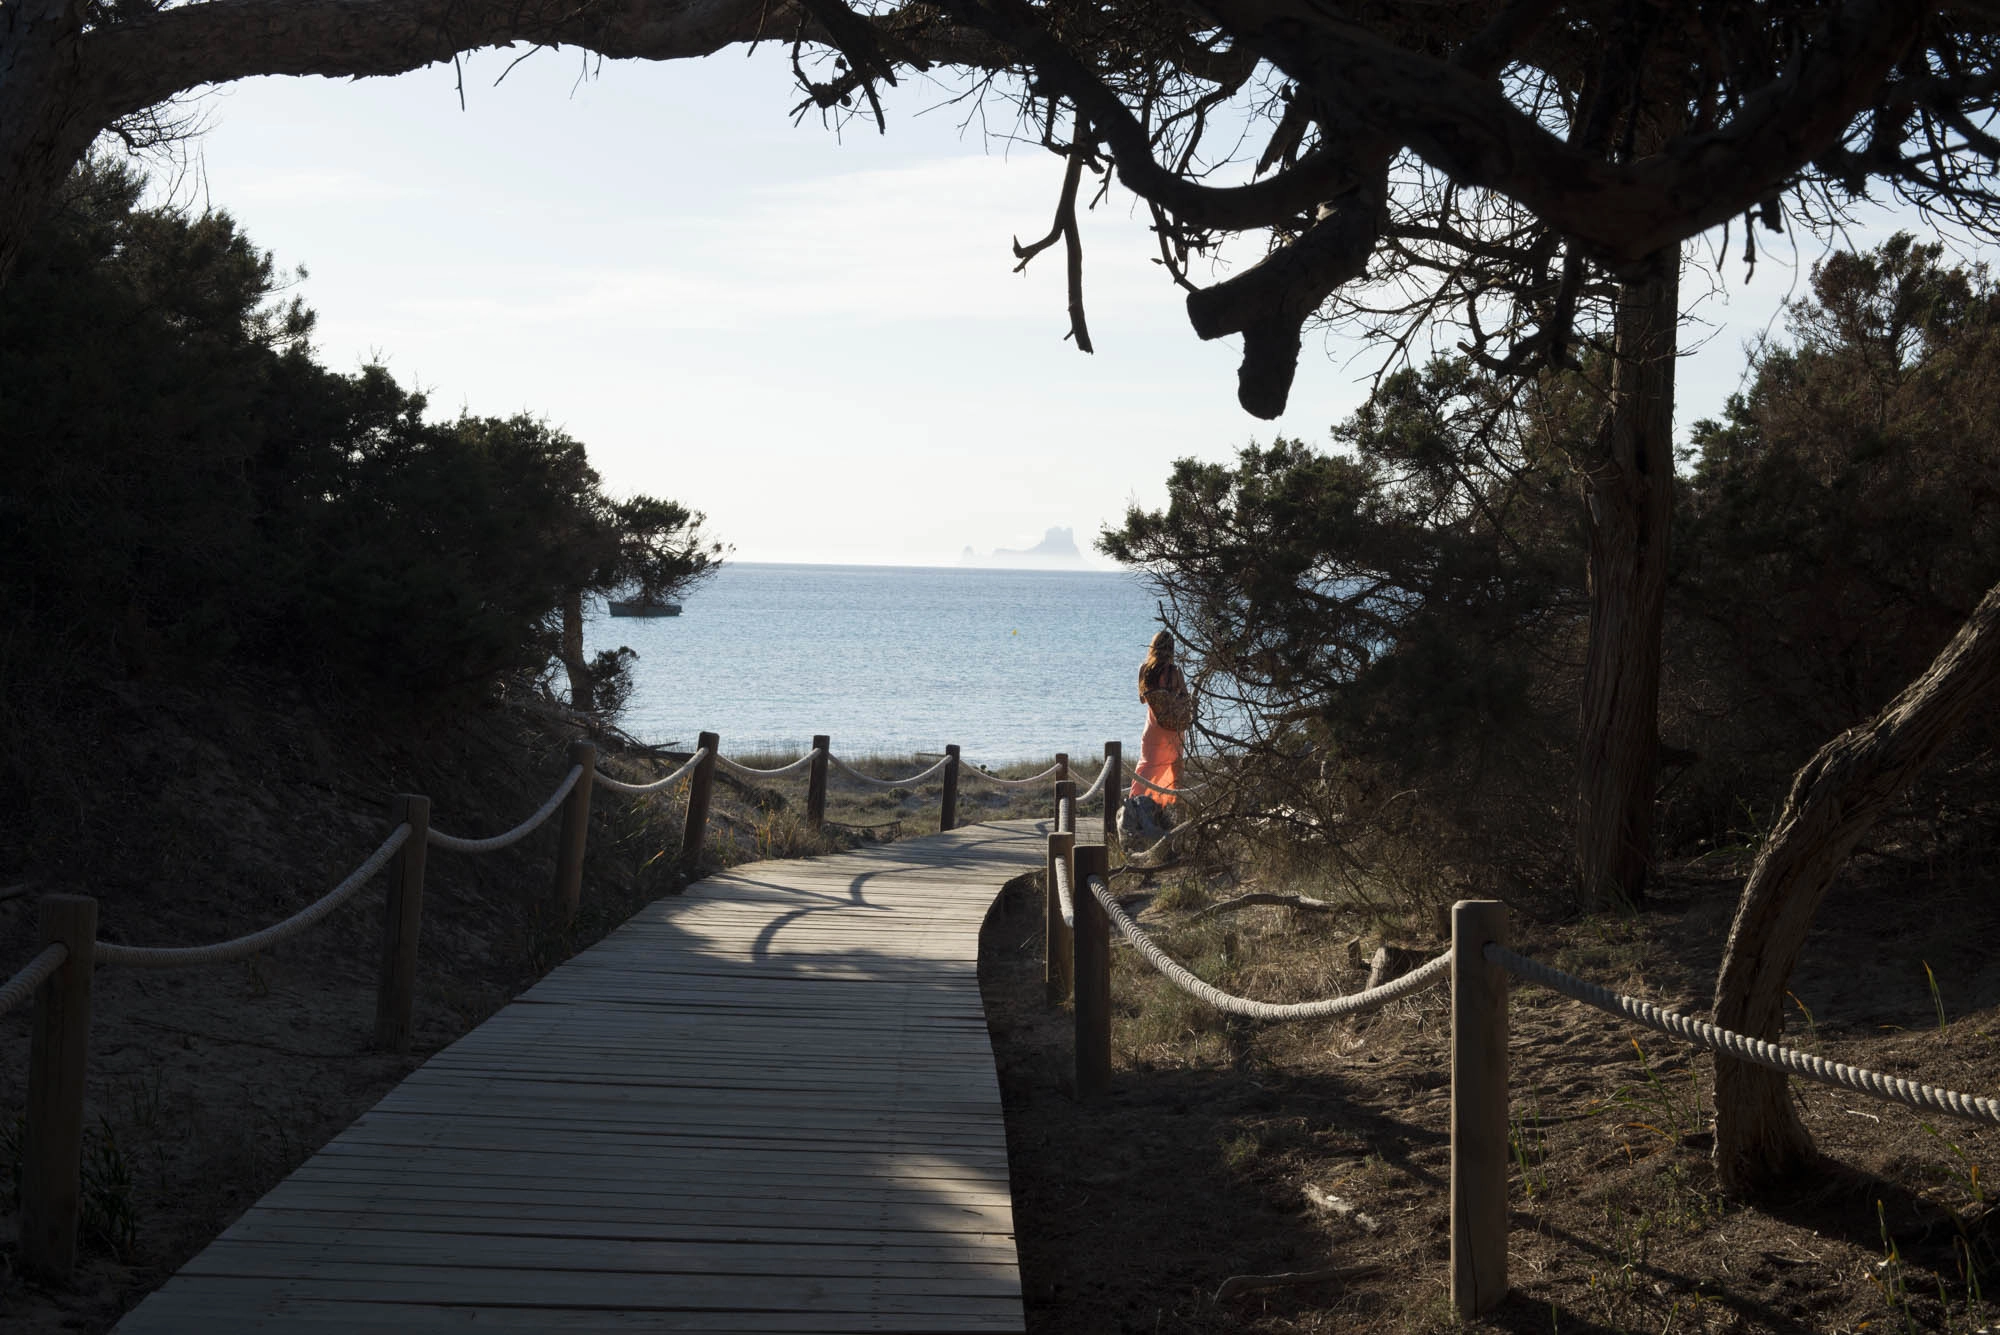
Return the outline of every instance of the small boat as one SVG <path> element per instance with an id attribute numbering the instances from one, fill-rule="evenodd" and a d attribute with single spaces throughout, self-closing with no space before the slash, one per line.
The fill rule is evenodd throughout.
<path id="1" fill-rule="evenodd" d="M 681 605 L 677 603 L 636 600 L 608 600 L 609 615 L 616 617 L 642 617 L 679 616 L 682 610 Z"/>

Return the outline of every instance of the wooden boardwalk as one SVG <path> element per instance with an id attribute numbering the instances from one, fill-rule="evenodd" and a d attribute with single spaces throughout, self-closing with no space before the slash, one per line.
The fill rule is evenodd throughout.
<path id="1" fill-rule="evenodd" d="M 1046 824 L 1016 820 L 816 859 L 752 863 L 655 903 L 428 1062 L 257 1204 L 116 1328 L 127 1335 L 246 1331 L 412 1331 L 1021 1332 L 1023 1321 L 998 1087 L 975 974 L 980 923 L 1001 884 L 1043 864 Z"/>

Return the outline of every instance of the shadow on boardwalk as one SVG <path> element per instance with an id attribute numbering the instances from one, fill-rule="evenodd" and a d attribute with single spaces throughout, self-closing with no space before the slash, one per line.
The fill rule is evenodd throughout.
<path id="1" fill-rule="evenodd" d="M 1042 862 L 1043 845 L 1033 824 L 1017 821 L 817 859 L 740 866 L 655 903 L 431 1060 L 269 1194 L 122 1323 L 119 1331 L 335 1330 L 1018 1331 L 1023 1326 L 999 1096 L 976 977 L 979 927 L 999 886 Z"/>

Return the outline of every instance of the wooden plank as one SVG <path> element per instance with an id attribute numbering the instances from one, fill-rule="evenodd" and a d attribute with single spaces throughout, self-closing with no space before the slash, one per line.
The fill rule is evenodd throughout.
<path id="1" fill-rule="evenodd" d="M 661 1221 L 711 1220 L 719 1226 L 758 1222 L 780 1211 L 793 1227 L 853 1227 L 858 1219 L 901 1229 L 934 1228 L 954 1232 L 1010 1232 L 1011 1203 L 1000 1199 L 985 1204 L 943 1196 L 869 1200 L 777 1201 L 752 1197 L 694 1198 L 679 1193 L 610 1191 L 587 1186 L 496 1184 L 438 1185 L 418 1180 L 393 1183 L 316 1182 L 293 1178 L 266 1194 L 271 1203 L 296 1208 L 317 1204 L 350 1209 L 360 1202 L 399 1203 L 429 1207 L 441 1204 L 480 1204 L 499 1211 L 519 1206 L 548 1205 L 640 1209 Z"/>
<path id="2" fill-rule="evenodd" d="M 1019 1308 L 1018 1281 L 1013 1293 L 981 1291 L 988 1281 L 977 1281 L 964 1293 L 885 1290 L 885 1282 L 864 1277 L 759 1277 L 753 1281 L 700 1275 L 548 1271 L 526 1273 L 485 1266 L 352 1266 L 334 1262 L 299 1262 L 290 1267 L 267 1267 L 294 1273 L 252 1274 L 201 1271 L 199 1257 L 180 1273 L 188 1280 L 206 1279 L 217 1285 L 289 1279 L 291 1292 L 315 1289 L 330 1293 L 352 1293 L 376 1301 L 558 1308 L 600 1306 L 614 1283 L 624 1310 L 757 1309 L 815 1313 L 880 1311 L 943 1314 L 1003 1310 L 1007 1303 Z M 265 1269 L 244 1261 L 244 1269 Z"/>
<path id="3" fill-rule="evenodd" d="M 863 1179 L 847 1184 L 831 1182 L 787 1184 L 782 1182 L 753 1183 L 719 1177 L 698 1180 L 657 1165 L 650 1172 L 640 1164 L 621 1174 L 611 1167 L 595 1173 L 578 1172 L 567 1165 L 556 1165 L 574 1189 L 620 1195 L 653 1196 L 670 1187 L 681 1198 L 716 1197 L 724 1200 L 789 1199 L 801 1201 L 908 1201 L 916 1205 L 935 1199 L 994 1208 L 1011 1202 L 1007 1188 L 979 1187 L 962 1179 L 911 1180 L 898 1187 Z M 503 1163 L 451 1169 L 426 1166 L 304 1167 L 290 1180 L 324 1185 L 392 1187 L 401 1184 L 491 1190 L 504 1195 L 549 1180 L 551 1164 L 511 1164 Z"/>
<path id="4" fill-rule="evenodd" d="M 349 1286 L 336 1297 L 310 1297 L 277 1290 L 260 1281 L 176 1280 L 157 1295 L 159 1318 L 147 1328 L 161 1335 L 212 1335 L 220 1330 L 249 1335 L 295 1331 L 326 1331 L 349 1335 L 405 1335 L 411 1331 L 546 1331 L 572 1335 L 627 1335 L 631 1332 L 711 1332 L 720 1335 L 793 1335 L 804 1332 L 832 1335 L 867 1332 L 1020 1332 L 1023 1328 L 1017 1302 L 1011 1311 L 1001 1304 L 990 1314 L 953 1312 L 947 1322 L 926 1311 L 882 1312 L 693 1311 L 653 1308 L 634 1311 L 467 1304 L 428 1304 L 409 1300 L 373 1301 L 365 1286 Z M 196 1285 L 200 1291 L 190 1296 L 183 1287 Z"/>
<path id="5" fill-rule="evenodd" d="M 982 1235 L 944 1235 L 899 1242 L 837 1238 L 733 1238 L 722 1242 L 698 1233 L 655 1226 L 610 1230 L 587 1220 L 516 1221 L 444 1216 L 381 1215 L 371 1212 L 260 1211 L 229 1229 L 228 1239 L 245 1242 L 274 1241 L 427 1239 L 460 1235 L 515 1241 L 551 1240 L 559 1244 L 649 1243 L 661 1264 L 710 1264 L 732 1267 L 781 1267 L 800 1262 L 822 1265 L 867 1258 L 883 1264 L 927 1264 L 1014 1265 L 1001 1237 L 988 1244 Z"/>
<path id="6" fill-rule="evenodd" d="M 474 1123 L 476 1134 L 487 1135 L 500 1131 L 524 1139 L 540 1134 L 559 1133 L 564 1137 L 613 1132 L 644 1137 L 661 1152 L 699 1153 L 738 1162 L 752 1155 L 781 1158 L 844 1157 L 862 1158 L 899 1153 L 918 1155 L 926 1148 L 916 1139 L 902 1144 L 881 1140 L 863 1142 L 838 1136 L 794 1134 L 734 1135 L 691 1127 L 653 1126 L 642 1120 L 515 1117 L 482 1117 L 475 1113 L 444 1114 L 428 1119 L 413 1112 L 406 1121 L 434 1120 L 436 1127 L 420 1129 L 418 1135 L 429 1135 L 428 1143 L 449 1143 L 462 1123 Z M 953 1162 L 1005 1163 L 1003 1142 L 996 1136 L 988 1147 L 977 1144 L 938 1147 L 936 1154 Z"/>
<path id="7" fill-rule="evenodd" d="M 484 1129 L 510 1128 L 525 1136 L 621 1129 L 645 1131 L 665 1150 L 677 1147 L 706 1153 L 741 1152 L 829 1154 L 863 1154 L 899 1151 L 918 1153 L 926 1142 L 913 1134 L 905 1137 L 845 1135 L 809 1132 L 799 1128 L 720 1132 L 692 1126 L 657 1126 L 638 1109 L 621 1118 L 605 1114 L 586 1116 L 575 1114 L 490 1114 L 484 1111 L 440 1110 L 428 1114 L 412 1109 L 411 1119 L 430 1115 L 446 1122 L 476 1120 Z M 998 1137 L 985 1141 L 937 1145 L 937 1153 L 957 1159 L 987 1159 L 1004 1144 Z"/>
<path id="8" fill-rule="evenodd" d="M 599 1206 L 559 1203 L 516 1204 L 500 1215 L 483 1202 L 358 1202 L 350 1197 L 318 1202 L 289 1203 L 268 1198 L 231 1227 L 232 1231 L 267 1218 L 338 1220 L 364 1217 L 379 1224 L 422 1226 L 437 1232 L 523 1233 L 535 1236 L 604 1236 L 702 1241 L 718 1236 L 713 1220 L 663 1219 L 645 1206 Z M 739 1244 L 851 1243 L 892 1248 L 946 1246 L 994 1249 L 995 1255 L 1011 1255 L 1014 1243 L 1012 1231 L 962 1229 L 939 1233 L 924 1228 L 882 1227 L 868 1233 L 834 1232 L 804 1221 L 778 1222 L 768 1217 L 730 1227 L 727 1238 Z"/>
<path id="9" fill-rule="evenodd" d="M 816 1171 L 748 1164 L 722 1163 L 707 1159 L 662 1164 L 655 1154 L 571 1156 L 510 1152 L 504 1157 L 487 1149 L 434 1148 L 422 1157 L 427 1170 L 525 1176 L 563 1174 L 576 1181 L 604 1176 L 626 1181 L 654 1166 L 677 1182 L 696 1187 L 715 1184 L 802 1190 L 870 1184 L 887 1191 L 913 1186 L 932 1191 L 947 1183 L 1004 1194 L 1010 1189 L 1006 1174 L 992 1169 L 955 1165 L 937 1165 L 921 1169 L 895 1161 L 870 1160 L 856 1163 L 845 1171 L 834 1171 L 841 1163 L 815 1164 Z M 394 1147 L 379 1155 L 322 1155 L 318 1158 L 368 1169 L 407 1170 L 411 1157 Z"/>
<path id="10" fill-rule="evenodd" d="M 790 1272 L 712 1270 L 704 1266 L 673 1266 L 647 1257 L 648 1244 L 591 1243 L 561 1251 L 562 1264 L 547 1260 L 553 1242 L 502 1247 L 498 1240 L 463 1238 L 463 1253 L 448 1250 L 449 1240 L 432 1240 L 418 1259 L 405 1246 L 325 1248 L 307 1244 L 216 1243 L 187 1265 L 182 1275 L 340 1282 L 374 1279 L 385 1287 L 424 1286 L 430 1299 L 483 1302 L 527 1298 L 539 1305 L 572 1306 L 589 1303 L 591 1289 L 614 1284 L 640 1306 L 665 1302 L 684 1307 L 747 1306 L 754 1287 L 756 1305 L 773 1310 L 869 1309 L 886 1298 L 923 1304 L 922 1310 L 1019 1298 L 1019 1277 L 1011 1267 L 916 1267 L 907 1275 L 863 1263 L 842 1274 L 803 1260 Z"/>

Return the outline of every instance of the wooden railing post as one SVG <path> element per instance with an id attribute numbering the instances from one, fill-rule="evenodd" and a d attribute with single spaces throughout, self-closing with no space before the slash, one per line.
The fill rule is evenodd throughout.
<path id="1" fill-rule="evenodd" d="M 1076 781 L 1069 779 L 1060 779 L 1054 786 L 1054 799 L 1052 819 L 1057 829 L 1061 827 L 1062 805 L 1065 798 L 1070 799 L 1072 819 L 1069 833 L 1075 834 L 1075 801 L 1077 789 Z"/>
<path id="2" fill-rule="evenodd" d="M 685 866 L 691 868 L 698 864 L 703 849 L 719 744 L 718 734 L 703 731 L 698 738 L 697 749 L 705 749 L 708 753 L 692 773 L 688 796 L 680 861 Z"/>
<path id="3" fill-rule="evenodd" d="M 945 749 L 946 762 L 943 774 L 940 831 L 949 831 L 957 827 L 957 816 L 961 755 L 961 747 L 957 744 L 948 744 Z"/>
<path id="4" fill-rule="evenodd" d="M 1488 943 L 1507 943 L 1506 905 L 1496 901 L 1459 901 L 1453 909 L 1450 1201 L 1450 1286 L 1452 1302 L 1461 1318 L 1470 1318 L 1489 1311 L 1503 1299 L 1507 1291 L 1508 1031 L 1506 970 L 1486 960 L 1483 950 Z"/>
<path id="5" fill-rule="evenodd" d="M 572 920 L 579 906 L 597 750 L 592 742 L 578 739 L 568 746 L 566 758 L 571 766 L 582 766 L 582 772 L 564 804 L 556 867 L 554 896 L 561 921 L 566 924 Z"/>
<path id="6" fill-rule="evenodd" d="M 813 757 L 808 771 L 807 820 L 812 829 L 819 830 L 824 826 L 829 767 L 830 735 L 815 735 L 812 739 Z"/>
<path id="7" fill-rule="evenodd" d="M 374 1037 L 377 1046 L 396 1053 L 408 1052 L 412 1039 L 415 984 L 426 860 L 430 802 L 428 796 L 400 794 L 391 799 L 388 812 L 391 829 L 408 822 L 412 832 L 391 863 L 385 906 L 385 922 Z"/>
<path id="8" fill-rule="evenodd" d="M 1045 984 L 1050 1004 L 1059 1004 L 1069 997 L 1072 971 L 1072 953 L 1071 930 L 1063 920 L 1057 879 L 1059 862 L 1070 875 L 1074 898 L 1075 893 L 1074 862 L 1075 838 L 1073 834 L 1053 830 L 1048 837 L 1047 860 L 1047 887 L 1045 925 Z"/>
<path id="9" fill-rule="evenodd" d="M 65 1282 L 73 1270 L 77 1247 L 86 1073 L 98 903 L 86 896 L 48 895 L 40 901 L 40 944 L 62 943 L 69 952 L 65 963 L 36 992 L 30 1050 L 25 1129 L 21 1165 L 20 1258 L 25 1271 L 45 1281 Z"/>
<path id="10" fill-rule="evenodd" d="M 1114 740 L 1104 743 L 1104 762 L 1107 768 L 1104 786 L 1103 841 L 1108 848 L 1117 844 L 1117 819 L 1123 800 L 1122 743 Z"/>
<path id="11" fill-rule="evenodd" d="M 1067 753 L 1058 752 L 1055 756 L 1055 780 L 1059 783 L 1069 779 L 1070 775 L 1069 758 Z"/>
<path id="12" fill-rule="evenodd" d="M 1090 878 L 1109 875 L 1108 850 L 1099 844 L 1074 848 L 1072 885 L 1074 905 L 1073 961 L 1076 1096 L 1081 1099 L 1098 1096 L 1108 1088 L 1110 1077 L 1110 1038 L 1109 919 L 1086 885 Z"/>

